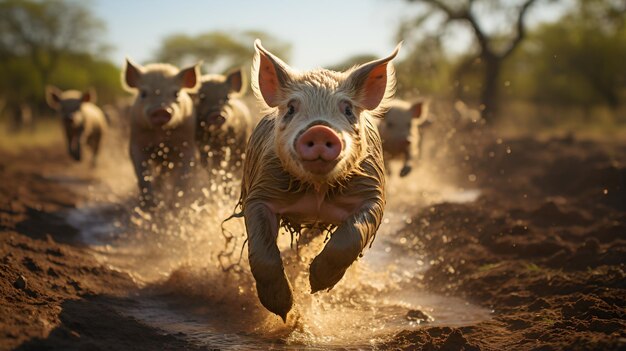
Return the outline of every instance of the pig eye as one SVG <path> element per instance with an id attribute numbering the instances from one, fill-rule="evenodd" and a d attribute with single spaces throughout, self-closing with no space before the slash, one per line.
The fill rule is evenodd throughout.
<path id="1" fill-rule="evenodd" d="M 347 101 L 342 101 L 340 104 L 340 108 L 343 114 L 346 116 L 350 123 L 355 123 L 356 121 L 356 116 L 355 116 L 353 111 L 353 107 L 351 103 Z"/>
<path id="2" fill-rule="evenodd" d="M 394 124 L 392 122 L 388 122 L 386 123 L 389 128 L 393 128 Z"/>
<path id="3" fill-rule="evenodd" d="M 287 106 L 287 111 L 284 117 L 285 121 L 285 122 L 289 122 L 293 117 L 295 114 L 297 110 L 297 102 L 293 100 L 289 102 Z"/>
<path id="4" fill-rule="evenodd" d="M 140 93 L 140 97 L 142 98 L 146 98 L 148 94 L 146 90 L 141 90 Z"/>

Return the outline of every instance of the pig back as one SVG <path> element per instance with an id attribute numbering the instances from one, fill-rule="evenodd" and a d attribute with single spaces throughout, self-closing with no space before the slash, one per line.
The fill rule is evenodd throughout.
<path id="1" fill-rule="evenodd" d="M 102 133 L 106 132 L 108 125 L 106 118 L 103 111 L 96 105 L 90 102 L 85 102 L 81 104 L 81 113 L 84 119 L 84 130 L 86 135 L 89 135 L 93 133 Z"/>

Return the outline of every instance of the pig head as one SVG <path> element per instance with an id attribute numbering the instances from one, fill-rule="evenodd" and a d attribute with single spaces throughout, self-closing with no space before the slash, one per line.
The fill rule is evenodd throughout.
<path id="1" fill-rule="evenodd" d="M 372 241 L 381 222 L 385 203 L 384 194 L 384 170 L 381 141 L 372 118 L 381 115 L 387 102 L 395 93 L 395 75 L 390 60 L 396 56 L 400 46 L 388 57 L 359 66 L 345 72 L 338 72 L 322 69 L 305 72 L 297 72 L 261 46 L 258 39 L 255 43 L 256 53 L 252 71 L 252 86 L 256 96 L 270 111 L 253 131 L 247 149 L 239 204 L 244 216 L 248 240 L 249 261 L 260 301 L 269 310 L 285 319 L 292 306 L 293 297 L 276 242 L 279 227 L 333 229 L 330 239 L 310 265 L 309 278 L 312 292 L 330 289 L 342 278 L 347 269 Z"/>

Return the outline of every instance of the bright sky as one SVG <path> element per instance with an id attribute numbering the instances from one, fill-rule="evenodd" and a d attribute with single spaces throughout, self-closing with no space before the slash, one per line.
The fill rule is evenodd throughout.
<path id="1" fill-rule="evenodd" d="M 217 30 L 262 30 L 292 44 L 292 56 L 288 63 L 295 68 L 306 69 L 331 65 L 358 54 L 371 54 L 382 56 L 391 52 L 395 45 L 394 38 L 402 19 L 414 17 L 420 10 L 420 6 L 400 0 L 222 0 L 94 0 L 93 9 L 97 17 L 104 20 L 107 26 L 106 41 L 114 46 L 109 59 L 121 65 L 126 55 L 139 62 L 151 60 L 163 37 L 173 33 L 195 34 Z M 453 38 L 451 45 L 460 46 L 470 41 L 470 36 L 461 34 Z M 542 17 L 550 18 L 555 16 L 544 10 Z"/>

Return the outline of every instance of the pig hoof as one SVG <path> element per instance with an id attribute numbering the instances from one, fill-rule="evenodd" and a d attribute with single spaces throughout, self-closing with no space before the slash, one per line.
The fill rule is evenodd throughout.
<path id="1" fill-rule="evenodd" d="M 322 290 L 329 289 L 335 286 L 338 281 L 344 276 L 346 269 L 337 268 L 330 265 L 320 260 L 316 257 L 313 261 L 310 267 L 310 274 L 309 278 L 311 287 L 311 294 Z"/>
<path id="2" fill-rule="evenodd" d="M 400 173 L 400 177 L 404 177 L 408 175 L 412 170 L 412 167 L 410 166 L 405 166 L 401 169 Z"/>
<path id="3" fill-rule="evenodd" d="M 293 303 L 293 297 L 290 285 L 285 276 L 283 276 L 272 281 L 263 282 L 257 281 L 256 288 L 257 286 L 257 292 L 259 299 L 263 306 L 271 312 L 281 317 L 286 324 L 287 313 L 291 310 Z"/>

